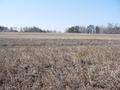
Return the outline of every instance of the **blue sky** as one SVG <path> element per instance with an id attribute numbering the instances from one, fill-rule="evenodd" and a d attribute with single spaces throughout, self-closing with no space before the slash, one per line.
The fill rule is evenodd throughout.
<path id="1" fill-rule="evenodd" d="M 43 29 L 49 29 L 61 31 L 64 31 L 67 27 L 75 25 L 87 25 L 91 24 L 98 25 L 105 25 L 110 22 L 111 23 L 120 23 L 120 0 L 0 0 L 0 25 L 8 26 L 9 27 L 14 26 L 12 27 L 31 26 L 37 26 Z"/>

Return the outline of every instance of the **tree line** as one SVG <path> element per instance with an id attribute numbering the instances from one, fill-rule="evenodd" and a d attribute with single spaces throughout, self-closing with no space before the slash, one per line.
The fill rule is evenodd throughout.
<path id="1" fill-rule="evenodd" d="M 65 30 L 66 33 L 93 33 L 100 34 L 98 33 L 109 34 L 120 34 L 120 25 L 118 24 L 109 24 L 106 26 L 97 26 L 93 25 L 83 26 L 74 26 L 70 27 Z M 51 30 L 45 30 L 41 29 L 38 27 L 32 26 L 34 27 L 22 27 L 18 29 L 19 28 L 11 27 L 9 28 L 4 26 L 0 26 L 0 32 L 43 32 L 44 33 L 57 32 L 54 30 L 55 31 Z"/>
<path id="2" fill-rule="evenodd" d="M 15 27 L 11 27 L 9 28 L 4 26 L 0 26 L 0 32 L 55 32 L 51 30 L 45 30 L 41 29 L 38 27 L 32 26 L 34 27 L 23 27 L 19 28 Z"/>
<path id="3" fill-rule="evenodd" d="M 110 34 L 120 34 L 120 25 L 118 24 L 112 25 L 114 24 L 109 24 L 106 26 L 100 26 L 90 25 L 86 27 L 84 26 L 73 26 L 67 29 L 66 32 L 69 33 L 95 33 L 99 34 L 97 33 Z"/>

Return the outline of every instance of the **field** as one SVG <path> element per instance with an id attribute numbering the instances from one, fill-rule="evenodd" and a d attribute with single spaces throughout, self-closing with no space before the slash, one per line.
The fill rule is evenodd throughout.
<path id="1" fill-rule="evenodd" d="M 103 34 L 77 34 L 69 33 L 71 34 L 53 33 L 45 33 L 47 34 L 41 33 L 0 33 L 0 90 L 120 90 L 120 35 L 118 34 L 113 35 L 111 34 L 107 35 Z"/>
<path id="2" fill-rule="evenodd" d="M 16 38 L 31 39 L 98 39 L 102 40 L 100 39 L 115 40 L 119 40 L 120 39 L 120 35 L 118 34 L 113 34 L 115 35 L 111 34 L 91 34 L 93 35 L 89 34 L 84 34 L 70 33 L 29 33 L 25 32 L 27 33 L 23 32 L 24 33 L 20 32 L 17 33 L 16 31 L 16 33 L 12 32 L 6 33 L 8 32 L 1 32 L 0 34 L 0 38 Z"/>

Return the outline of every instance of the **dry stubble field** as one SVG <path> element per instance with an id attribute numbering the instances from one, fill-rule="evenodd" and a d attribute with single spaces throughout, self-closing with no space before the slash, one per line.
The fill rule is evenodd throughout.
<path id="1" fill-rule="evenodd" d="M 48 34 L 32 33 L 0 33 L 0 90 L 120 90 L 120 35 L 106 35 L 100 34 L 101 35 L 74 34 L 58 34 L 52 33 Z"/>

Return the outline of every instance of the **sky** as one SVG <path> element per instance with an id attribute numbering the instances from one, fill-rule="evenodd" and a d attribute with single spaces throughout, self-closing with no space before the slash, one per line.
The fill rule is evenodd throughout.
<path id="1" fill-rule="evenodd" d="M 106 25 L 109 23 L 116 23 L 120 24 L 120 0 L 0 0 L 0 25 L 4 26 L 13 27 L 35 26 L 39 27 L 43 29 L 48 29 L 52 30 L 63 31 L 67 28 L 71 26 L 78 25 L 84 25 L 86 26 L 91 24 L 96 25 Z"/>

